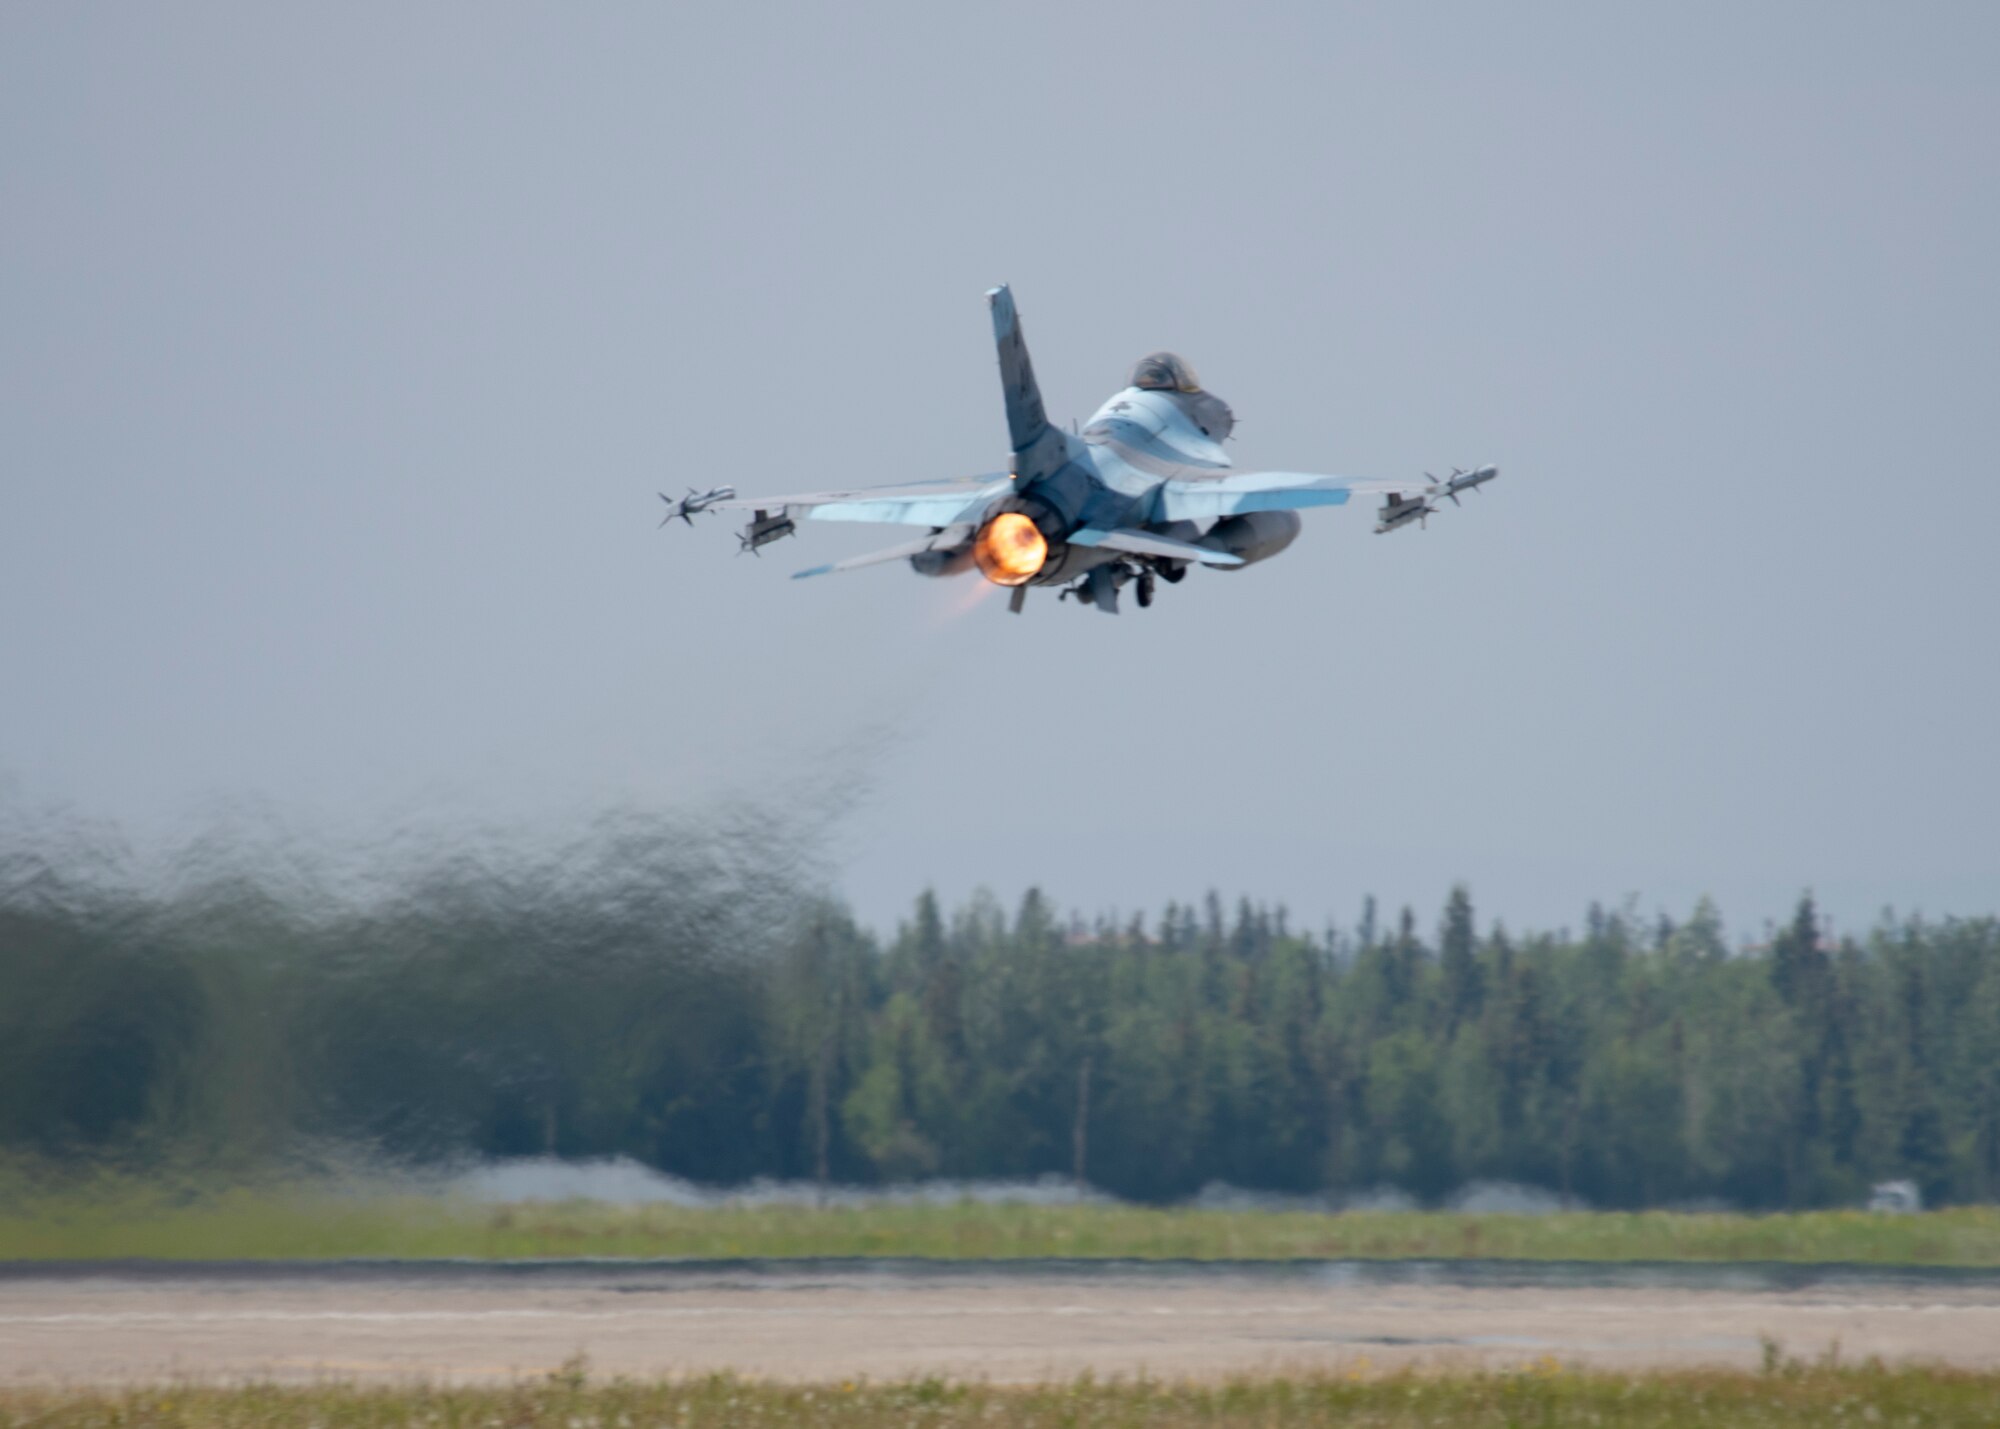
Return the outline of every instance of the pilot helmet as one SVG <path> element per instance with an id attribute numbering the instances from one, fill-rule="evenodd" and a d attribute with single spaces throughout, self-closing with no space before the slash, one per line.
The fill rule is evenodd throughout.
<path id="1" fill-rule="evenodd" d="M 1130 385 L 1139 389 L 1195 393 L 1201 390 L 1200 382 L 1191 366 L 1175 353 L 1160 351 L 1141 358 L 1133 370 Z"/>

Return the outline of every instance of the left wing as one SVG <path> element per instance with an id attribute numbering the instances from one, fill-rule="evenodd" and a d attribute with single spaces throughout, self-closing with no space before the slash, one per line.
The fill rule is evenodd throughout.
<path id="1" fill-rule="evenodd" d="M 1160 485 L 1158 520 L 1165 521 L 1217 518 L 1265 510 L 1294 510 L 1345 504 L 1353 495 L 1438 493 L 1443 486 L 1433 479 L 1361 480 L 1339 476 L 1284 472 L 1247 472 L 1212 478 L 1169 480 Z"/>
<path id="2" fill-rule="evenodd" d="M 937 527 L 946 527 L 975 519 L 993 499 L 1012 485 L 1005 473 L 948 481 L 799 494 L 734 498 L 711 503 L 707 509 L 783 512 L 789 517 L 833 521 L 872 522 Z"/>

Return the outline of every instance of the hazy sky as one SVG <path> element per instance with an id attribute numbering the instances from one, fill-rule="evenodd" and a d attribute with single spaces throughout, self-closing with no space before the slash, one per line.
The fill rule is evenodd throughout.
<path id="1" fill-rule="evenodd" d="M 665 808 L 737 793 L 780 798 L 832 767 L 862 794 L 836 826 L 841 886 L 867 920 L 889 924 L 923 885 L 1148 910 L 1214 886 L 1350 922 L 1367 891 L 1433 915 L 1453 879 L 1510 925 L 1572 924 L 1593 897 L 1683 913 L 1704 890 L 1748 933 L 1810 886 L 1849 927 L 1888 904 L 1935 913 L 2000 910 L 2000 412 L 2000 8 L 1992 5 L 860 5 L 798 7 L 7 5 L 0 27 L 0 800 L 55 801 L 157 833 L 248 798 L 311 825 L 361 830 L 445 814 L 545 821 L 618 802 Z M 1366 508 L 1315 512 L 1285 557 L 1243 573 L 1202 572 L 1113 621 L 1036 591 L 1019 619 L 974 581 L 928 582 L 897 566 L 793 584 L 790 571 L 904 539 L 894 528 L 818 526 L 750 561 L 723 520 L 658 532 L 656 488 L 797 490 L 998 470 L 1006 434 L 982 290 L 1011 280 L 1052 417 L 1088 416 L 1143 351 L 1175 348 L 1238 410 L 1238 464 L 1382 476 L 1493 460 L 1505 478 L 1423 532 L 1374 537 Z"/>

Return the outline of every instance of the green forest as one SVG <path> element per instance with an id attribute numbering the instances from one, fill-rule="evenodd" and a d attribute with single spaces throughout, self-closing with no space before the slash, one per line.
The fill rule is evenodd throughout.
<path id="1" fill-rule="evenodd" d="M 1172 1203 L 1210 1184 L 1336 1198 L 1391 1186 L 1432 1205 L 1474 1180 L 1521 1182 L 1606 1208 L 1724 1203 L 1750 1209 L 1858 1204 L 1874 1181 L 1909 1177 L 1936 1203 L 2000 1198 L 2000 919 L 1884 919 L 1864 936 L 1828 941 L 1809 895 L 1755 947 L 1736 946 L 1707 902 L 1679 920 L 1592 907 L 1578 932 L 1510 932 L 1480 921 L 1468 890 L 1452 887 L 1434 914 L 1365 912 L 1352 928 L 1297 928 L 1282 909 L 1206 895 L 1144 917 L 1079 919 L 1032 892 L 1011 909 L 983 896 L 951 909 L 924 892 L 890 938 L 858 928 L 775 818 L 747 815 L 702 823 L 620 816 L 543 853 L 400 853 L 330 887 L 289 850 L 191 856 L 166 875 L 131 876 L 115 853 L 44 838 L 0 853 L 0 1156 L 20 1165 L 248 1172 L 311 1148 L 345 1147 L 397 1166 L 488 1156 L 629 1157 L 699 1183 L 763 1177 L 866 1185 L 926 1178 L 1075 1177 L 1120 1198 Z"/>

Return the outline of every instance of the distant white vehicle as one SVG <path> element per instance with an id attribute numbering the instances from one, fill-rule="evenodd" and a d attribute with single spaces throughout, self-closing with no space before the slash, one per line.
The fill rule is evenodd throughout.
<path id="1" fill-rule="evenodd" d="M 1896 1214 L 1908 1214 L 1920 1212 L 1923 1208 L 1920 1187 L 1912 1180 L 1897 1180 L 1874 1184 L 1867 1208 L 1873 1212 Z"/>

